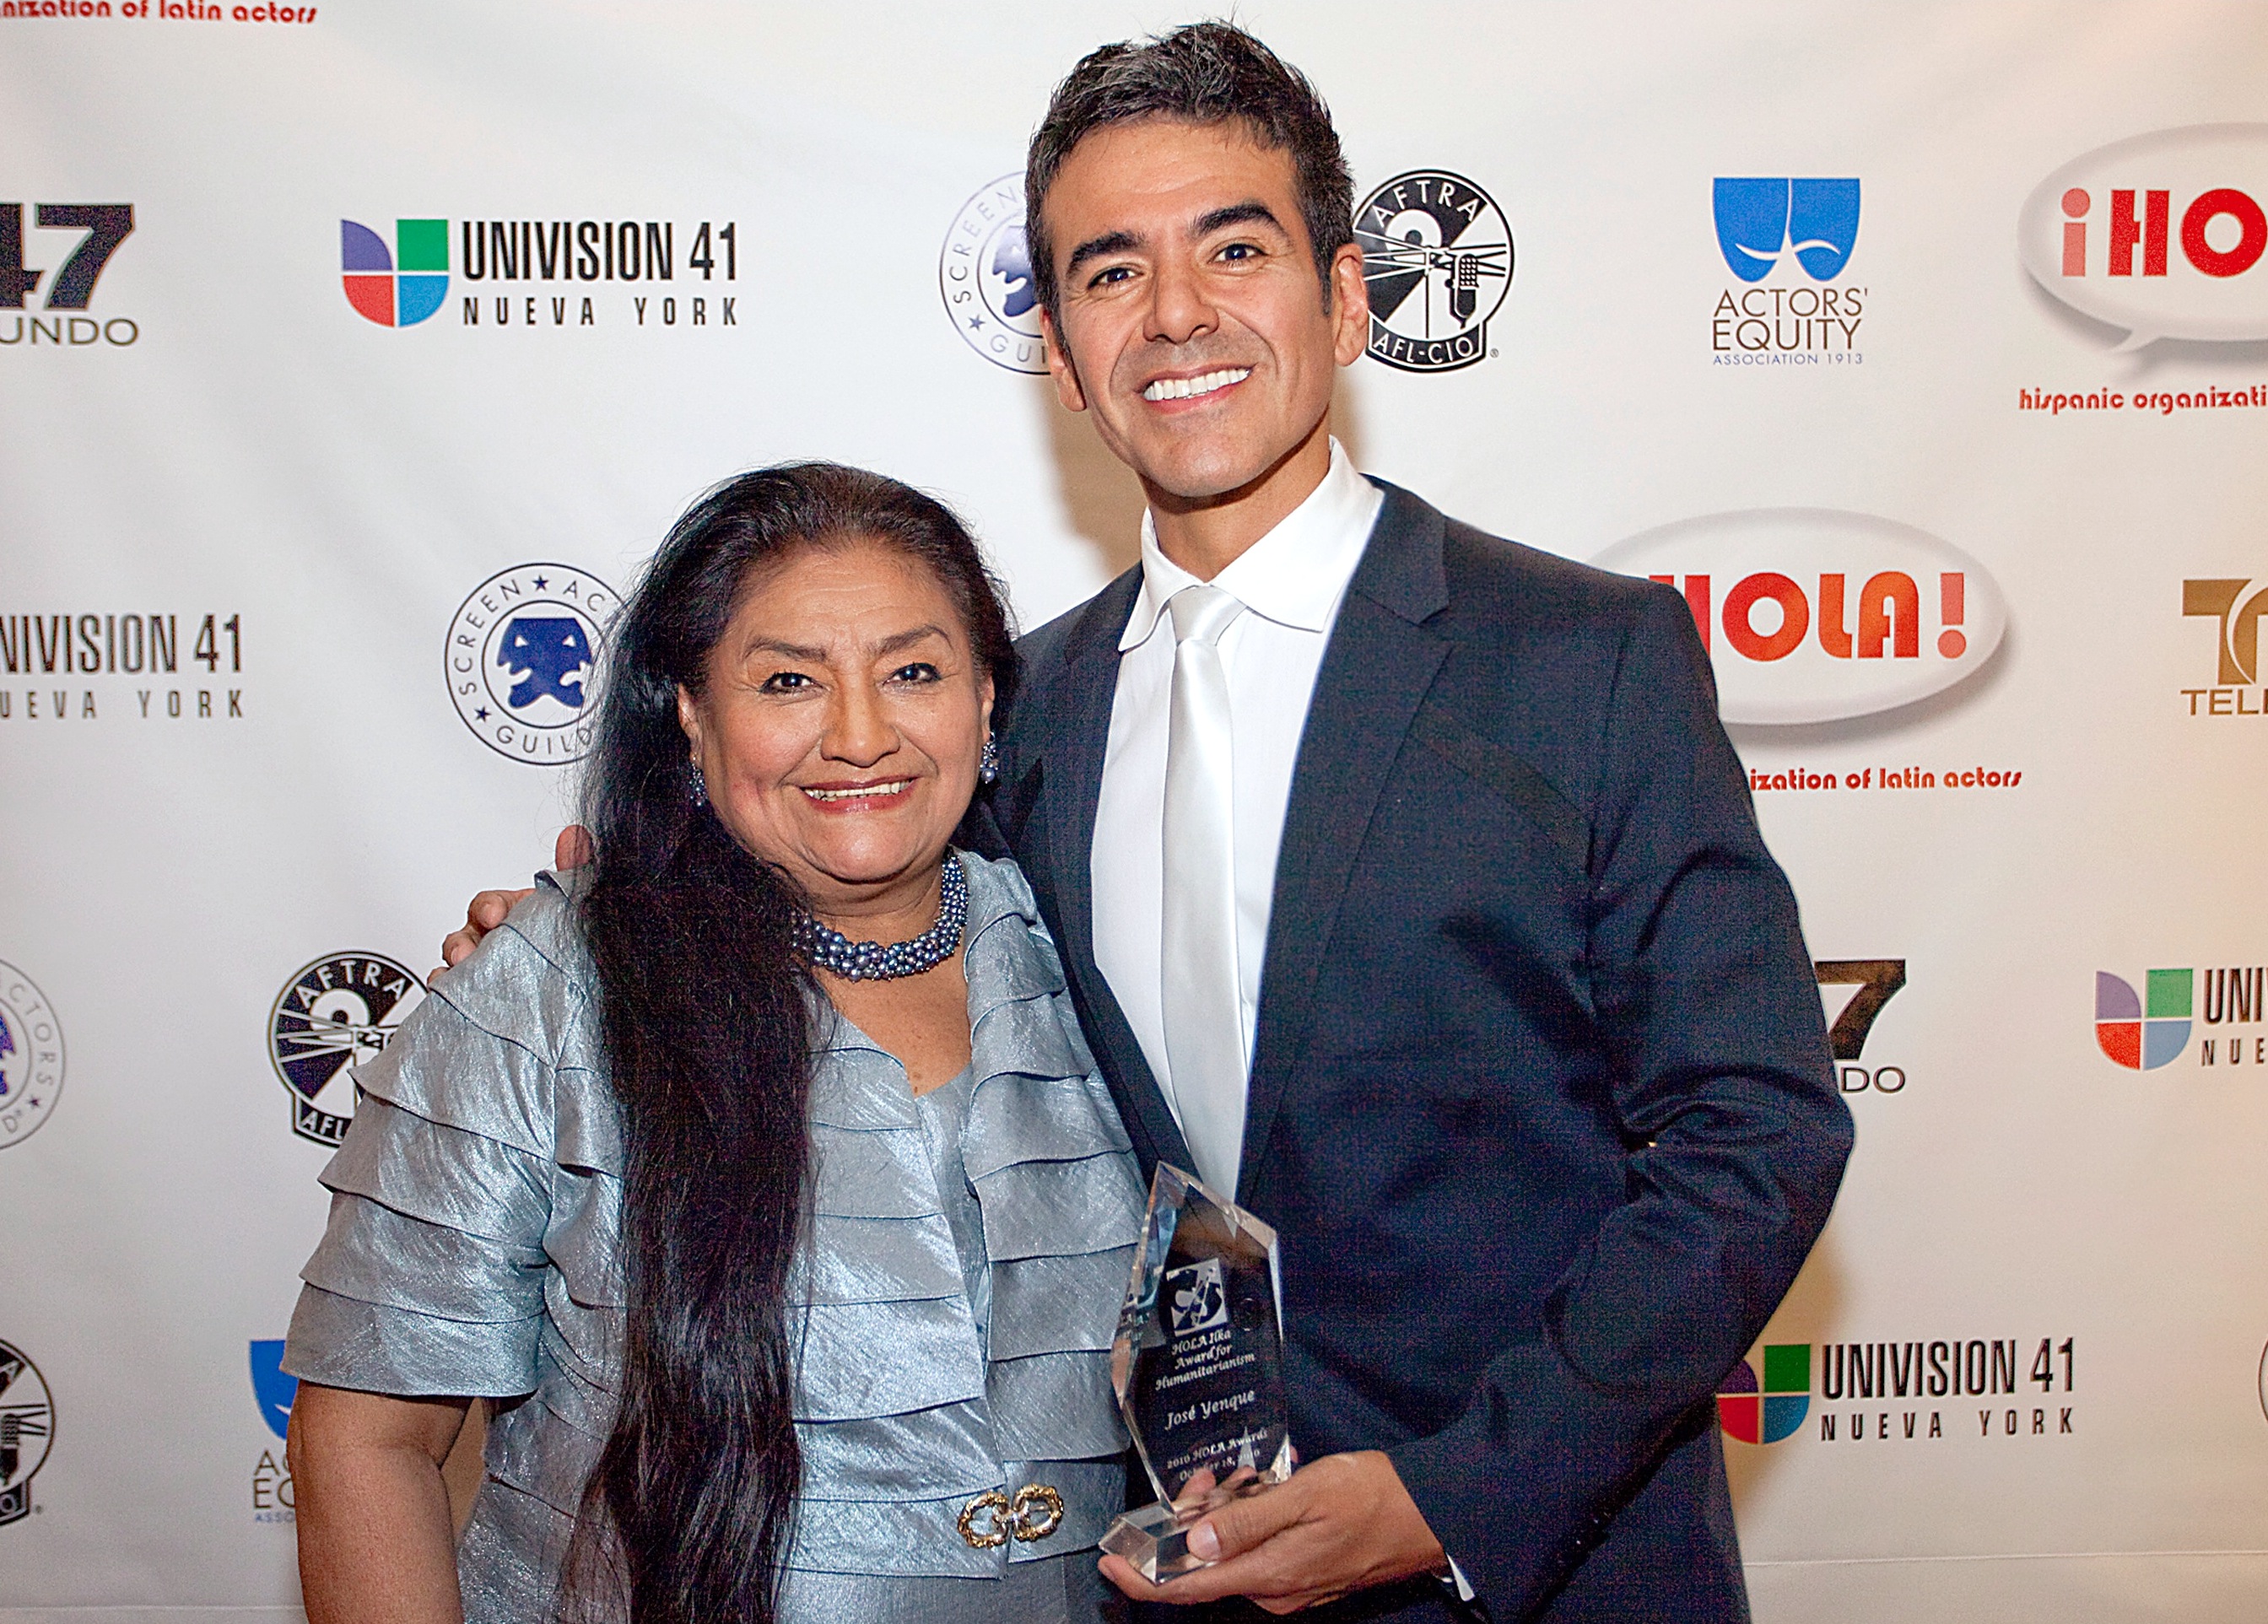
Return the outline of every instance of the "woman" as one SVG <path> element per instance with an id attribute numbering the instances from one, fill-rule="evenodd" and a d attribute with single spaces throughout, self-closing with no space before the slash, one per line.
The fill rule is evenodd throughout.
<path id="1" fill-rule="evenodd" d="M 434 992 L 358 1080 L 367 1097 L 325 1178 L 335 1203 L 292 1323 L 285 1367 L 302 1379 L 291 1425 L 303 1584 L 312 1620 L 534 1619 L 566 1613 L 646 1620 L 1020 1620 L 1095 1617 L 1094 1545 L 1125 1489 L 1107 1356 L 1144 1204 L 1129 1145 L 1072 1018 L 1059 963 L 1019 871 L 947 848 L 991 755 L 989 716 L 1013 686 L 1016 662 L 998 594 L 968 536 L 946 508 L 894 481 L 828 464 L 752 472 L 713 491 L 676 525 L 616 626 L 586 794 L 597 862 L 563 883 L 550 878 Z M 482 1489 L 456 1552 L 439 1468 L 475 1397 L 497 1401 Z"/>

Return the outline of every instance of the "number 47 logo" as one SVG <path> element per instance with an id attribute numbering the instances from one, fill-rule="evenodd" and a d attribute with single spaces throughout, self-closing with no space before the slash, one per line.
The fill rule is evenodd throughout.
<path id="1" fill-rule="evenodd" d="M 1854 1062 L 1859 1062 L 1871 1028 L 1890 999 L 1906 984 L 1906 960 L 1901 959 L 1815 961 L 1815 977 L 1820 986 L 1855 985 L 1858 988 L 1830 1026 L 1829 1040 L 1842 1092 L 1896 1093 L 1904 1088 L 1907 1077 L 1901 1067 L 1883 1064 L 1872 1069 Z"/>
<path id="2" fill-rule="evenodd" d="M 61 266 L 49 283 L 42 309 L 77 312 L 88 309 L 96 283 L 113 253 L 134 230 L 134 209 L 131 204 L 43 203 L 34 204 L 33 217 L 39 230 L 81 230 L 85 235 Z M 22 310 L 47 272 L 42 268 L 26 268 L 24 263 L 24 204 L 0 202 L 0 308 Z"/>

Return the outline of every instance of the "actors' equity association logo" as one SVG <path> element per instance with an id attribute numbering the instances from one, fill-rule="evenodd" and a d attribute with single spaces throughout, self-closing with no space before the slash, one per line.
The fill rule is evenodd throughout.
<path id="1" fill-rule="evenodd" d="M 1048 371 L 1026 225 L 1023 174 L 1020 172 L 998 178 L 968 199 L 948 229 L 939 255 L 939 284 L 946 308 L 961 338 L 980 356 L 1010 371 L 1040 375 Z"/>
<path id="2" fill-rule="evenodd" d="M 48 1120 L 62 1091 L 64 1077 L 64 1043 L 60 1022 L 44 995 L 28 975 L 4 960 L 0 960 L 0 1150 L 25 1141 Z"/>
<path id="3" fill-rule="evenodd" d="M 1488 324 L 1505 302 L 1514 269 L 1514 249 L 1508 221 L 1493 199 L 1476 183 L 1450 171 L 1423 169 L 1399 174 L 1374 189 L 1355 211 L 1356 239 L 1363 253 L 1371 306 L 1369 356 L 1390 366 L 1414 372 L 1446 372 L 1474 364 L 1489 356 Z"/>
<path id="4" fill-rule="evenodd" d="M 446 676 L 455 710 L 468 729 L 497 753 L 534 765 L 563 766 L 581 759 L 591 747 L 595 710 L 593 684 L 605 635 L 621 605 L 614 589 L 591 573 L 554 562 L 531 562 L 497 572 L 472 590 L 451 621 L 445 645 Z"/>
<path id="5" fill-rule="evenodd" d="M 54 1406 L 44 1378 L 27 1356 L 6 1341 L 0 1341 L 0 1527 L 20 1520 L 31 1511 L 33 1480 L 48 1455 L 55 1430 Z"/>
<path id="6" fill-rule="evenodd" d="M 1715 670 L 1723 720 L 1735 724 L 1800 724 L 1861 716 L 1906 706 L 1961 683 L 1983 669 L 2002 641 L 2007 613 L 1996 583 L 1977 561 L 1931 533 L 1883 518 L 1827 510 L 1768 508 L 1676 521 L 1616 543 L 1593 561 L 1603 567 L 1675 586 L 1683 592 Z M 1908 788 L 1901 769 L 1888 769 L 1881 788 Z"/>
<path id="7" fill-rule="evenodd" d="M 286 1341 L 277 1339 L 249 1341 L 249 1363 L 253 1393 L 261 1421 L 280 1444 L 288 1439 L 288 1422 L 298 1381 L 281 1369 Z M 253 1519 L 255 1523 L 290 1524 L 295 1521 L 295 1495 L 288 1458 L 281 1450 L 263 1447 L 252 1472 L 251 1488 Z"/>
<path id="8" fill-rule="evenodd" d="M 297 1379 L 281 1368 L 287 1342 L 282 1339 L 254 1339 L 248 1342 L 250 1375 L 254 1400 L 263 1422 L 278 1440 L 287 1439 L 289 1417 L 296 1394 Z"/>
<path id="9" fill-rule="evenodd" d="M 118 247 L 135 230 L 135 206 L 126 203 L 39 202 L 31 206 L 31 224 L 38 232 L 78 232 L 83 234 L 46 280 L 44 299 L 34 310 L 29 302 L 50 274 L 46 267 L 26 267 L 26 204 L 0 202 L 0 312 L 26 312 L 0 318 L 0 347 L 58 348 L 128 347 L 138 341 L 138 324 L 129 316 L 93 311 L 97 283 Z"/>
<path id="10" fill-rule="evenodd" d="M 2268 123 L 2221 123 L 2157 131 L 2122 140 L 2083 154 L 2049 174 L 2027 198 L 2019 216 L 2019 259 L 2043 292 L 2072 310 L 2124 333 L 2119 350 L 2135 349 L 2163 337 L 2207 342 L 2251 342 L 2268 336 Z M 2234 396 L 2215 405 L 2256 405 Z"/>
<path id="11" fill-rule="evenodd" d="M 377 1056 L 425 992 L 419 977 L 398 962 L 379 954 L 353 952 L 328 954 L 305 966 L 286 984 L 271 1008 L 268 1026 L 269 1054 L 276 1073 L 291 1094 L 293 1132 L 302 1137 L 333 1148 L 342 1143 L 357 1097 L 351 1068 Z"/>
<path id="12" fill-rule="evenodd" d="M 1713 180 L 1712 204 L 1718 246 L 1728 269 L 1745 287 L 1722 289 L 1712 307 L 1712 349 L 1716 365 L 1856 364 L 1863 360 L 1857 338 L 1870 290 L 1862 286 L 1833 285 L 1844 273 L 1856 244 L 1860 210 L 1860 182 L 1857 178 L 1719 177 Z"/>

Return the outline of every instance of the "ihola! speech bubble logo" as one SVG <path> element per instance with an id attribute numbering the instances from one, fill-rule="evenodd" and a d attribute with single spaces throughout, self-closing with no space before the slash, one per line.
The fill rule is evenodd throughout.
<path id="1" fill-rule="evenodd" d="M 2225 123 L 2158 131 L 2111 143 L 2073 159 L 2041 181 L 2019 214 L 2020 256 L 2025 269 L 2049 296 L 2081 314 L 2126 331 L 2118 350 L 2132 350 L 2163 338 L 2228 342 L 2268 338 L 2268 123 Z"/>
<path id="2" fill-rule="evenodd" d="M 1963 681 L 1988 662 L 2002 640 L 2007 616 L 1998 584 L 1976 560 L 1932 534 L 1886 518 L 1831 509 L 1764 509 L 1708 515 L 1672 523 L 1617 542 L 1593 561 L 1601 567 L 1668 584 L 1683 594 L 1715 670 L 1721 718 L 1733 724 L 1800 724 L 1859 717 L 1909 705 Z"/>

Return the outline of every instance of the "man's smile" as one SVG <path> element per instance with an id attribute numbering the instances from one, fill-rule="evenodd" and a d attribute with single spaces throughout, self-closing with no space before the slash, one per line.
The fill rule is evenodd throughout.
<path id="1" fill-rule="evenodd" d="M 1187 378 L 1161 378 L 1154 380 L 1142 391 L 1143 399 L 1153 403 L 1197 398 L 1215 393 L 1241 382 L 1252 374 L 1250 367 L 1225 367 Z"/>

